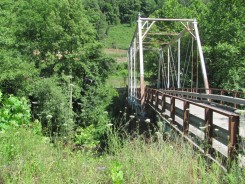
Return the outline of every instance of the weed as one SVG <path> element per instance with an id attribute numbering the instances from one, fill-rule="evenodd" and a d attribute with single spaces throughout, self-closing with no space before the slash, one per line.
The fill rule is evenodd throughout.
<path id="1" fill-rule="evenodd" d="M 124 174 L 122 170 L 122 166 L 121 162 L 117 161 L 113 163 L 111 169 L 111 177 L 114 184 L 122 184 L 124 180 Z"/>

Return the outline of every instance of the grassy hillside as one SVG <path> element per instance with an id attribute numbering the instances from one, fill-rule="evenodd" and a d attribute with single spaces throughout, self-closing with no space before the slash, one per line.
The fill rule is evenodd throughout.
<path id="1" fill-rule="evenodd" d="M 117 24 L 119 25 L 114 25 L 109 27 L 108 31 L 107 36 L 104 41 L 105 47 L 108 48 L 120 49 L 127 50 L 130 44 L 134 34 L 135 28 L 136 25 L 131 26 L 128 24 Z"/>
<path id="2" fill-rule="evenodd" d="M 103 40 L 106 50 L 105 48 L 104 52 L 106 55 L 115 59 L 117 63 L 116 62 L 115 70 L 112 75 L 110 75 L 107 81 L 107 83 L 116 88 L 125 87 L 127 84 L 127 56 L 127 52 L 135 31 L 136 25 L 131 26 L 128 24 L 117 24 L 119 25 L 114 25 L 110 26 L 107 33 L 107 37 Z"/>

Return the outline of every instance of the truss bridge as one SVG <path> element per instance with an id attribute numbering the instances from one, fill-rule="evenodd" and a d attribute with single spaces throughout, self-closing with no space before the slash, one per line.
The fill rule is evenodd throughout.
<path id="1" fill-rule="evenodd" d="M 223 166 L 225 165 L 217 161 L 215 155 L 220 155 L 228 163 L 234 160 L 238 160 L 243 166 L 245 161 L 244 152 L 245 147 L 244 143 L 245 135 L 245 93 L 238 91 L 229 91 L 221 89 L 210 88 L 208 78 L 198 27 L 198 22 L 194 19 L 145 18 L 139 17 L 135 33 L 128 51 L 128 104 L 142 121 L 147 117 L 146 109 L 151 108 L 157 114 L 164 126 L 169 126 L 174 131 L 181 135 L 184 139 L 190 142 L 206 156 Z"/>

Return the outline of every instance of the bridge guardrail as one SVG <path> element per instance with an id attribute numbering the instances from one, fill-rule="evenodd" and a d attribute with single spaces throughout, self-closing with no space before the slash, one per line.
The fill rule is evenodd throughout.
<path id="1" fill-rule="evenodd" d="M 237 158 L 239 147 L 240 138 L 239 131 L 239 115 L 233 112 L 228 111 L 216 108 L 208 105 L 197 103 L 193 101 L 169 94 L 167 94 L 162 91 L 149 88 L 145 88 L 145 98 L 147 103 L 158 112 L 160 116 L 168 121 L 170 126 L 175 130 L 181 134 L 184 138 L 191 142 L 202 152 L 214 159 L 214 151 L 216 151 L 225 157 L 230 162 Z M 201 142 L 203 143 L 203 148 L 190 138 L 190 134 L 195 137 Z"/>
<path id="2" fill-rule="evenodd" d="M 212 88 L 207 89 L 203 88 L 170 88 L 168 89 L 161 89 L 166 93 L 174 95 L 181 96 L 188 98 L 195 99 L 206 99 L 210 102 L 215 102 L 221 105 L 226 105 L 231 106 L 232 103 L 232 107 L 237 108 L 243 106 L 245 106 L 245 92 L 236 91 L 232 91 L 220 89 Z M 210 92 L 208 93 L 210 94 L 206 94 L 206 91 Z"/>

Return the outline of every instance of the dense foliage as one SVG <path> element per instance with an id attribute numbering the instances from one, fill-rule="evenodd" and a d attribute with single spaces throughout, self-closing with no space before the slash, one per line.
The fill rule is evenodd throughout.
<path id="1" fill-rule="evenodd" d="M 202 17 L 205 21 L 202 27 L 203 30 L 202 33 L 205 48 L 206 60 L 208 68 L 209 75 L 209 79 L 213 87 L 226 88 L 224 89 L 245 91 L 245 61 L 244 57 L 245 43 L 244 24 L 245 22 L 244 11 L 245 11 L 244 2 L 240 0 L 235 1 L 233 0 L 222 0 L 220 1 L 215 1 L 209 4 L 208 9 L 209 10 L 207 15 Z"/>
<path id="2" fill-rule="evenodd" d="M 102 45 L 97 41 L 97 31 L 90 22 L 83 6 L 83 1 L 79 0 L 69 1 L 65 0 L 59 1 L 33 0 L 31 1 L 21 0 L 17 2 L 10 0 L 4 0 L 0 2 L 0 21 L 1 25 L 0 42 L 1 47 L 0 62 L 0 86 L 4 94 L 13 94 L 19 96 L 25 96 L 32 101 L 33 117 L 38 119 L 42 122 L 43 130 L 49 129 L 52 133 L 58 130 L 61 133 L 72 131 L 76 126 L 87 126 L 92 125 L 102 127 L 107 125 L 107 114 L 102 113 L 111 102 L 111 98 L 115 94 L 114 90 L 103 84 L 109 73 L 113 59 L 103 56 L 101 52 Z"/>
<path id="3" fill-rule="evenodd" d="M 0 92 L 0 133 L 2 133 L 9 129 L 12 129 L 25 124 L 29 124 L 30 122 L 31 115 L 30 112 L 30 107 L 27 100 L 23 97 L 22 98 L 18 98 L 12 95 L 3 97 L 1 91 Z"/>

